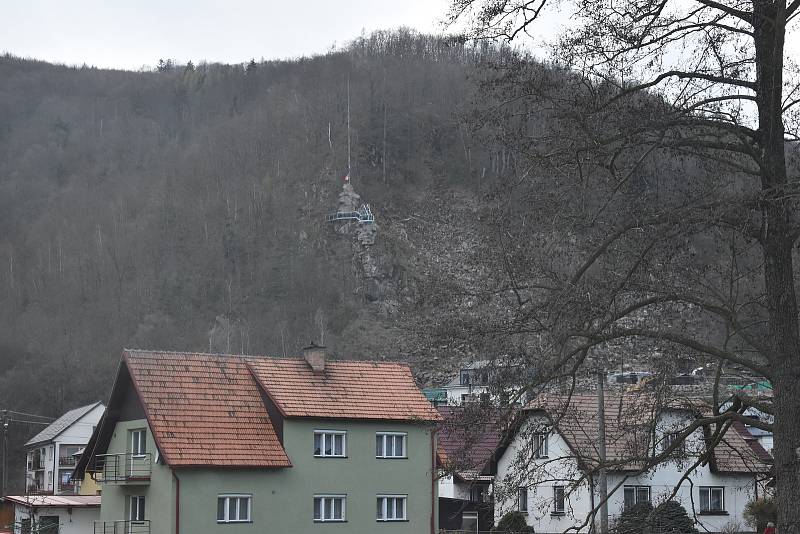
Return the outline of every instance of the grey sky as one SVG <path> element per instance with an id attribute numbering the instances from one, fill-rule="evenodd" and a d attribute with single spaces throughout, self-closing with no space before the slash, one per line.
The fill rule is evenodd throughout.
<path id="1" fill-rule="evenodd" d="M 174 58 L 180 61 L 200 61 L 241 62 L 254 58 L 287 58 L 324 52 L 334 44 L 343 44 L 365 31 L 393 28 L 403 25 L 425 32 L 442 31 L 440 23 L 447 10 L 449 0 L 307 0 L 294 2 L 279 0 L 0 0 L 0 51 L 61 63 L 132 69 L 154 65 L 159 58 Z"/>

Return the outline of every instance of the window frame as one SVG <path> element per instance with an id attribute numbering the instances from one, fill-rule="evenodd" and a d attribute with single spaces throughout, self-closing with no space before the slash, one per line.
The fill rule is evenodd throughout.
<path id="1" fill-rule="evenodd" d="M 312 450 L 314 450 L 314 458 L 347 458 L 347 430 L 331 430 L 315 429 L 313 433 L 314 437 L 314 441 L 312 443 Z M 342 436 L 342 454 L 335 454 L 335 439 L 331 449 L 334 453 L 330 454 L 325 454 L 325 441 L 330 438 L 327 437 Z M 315 449 L 317 436 L 320 436 L 321 440 L 321 445 L 319 454 L 317 454 Z"/>
<path id="2" fill-rule="evenodd" d="M 553 508 L 551 514 L 554 515 L 562 515 L 566 513 L 566 487 L 561 485 L 553 485 Z M 561 494 L 560 499 L 558 494 L 560 490 Z M 559 504 L 559 499 L 560 501 L 560 507 Z"/>
<path id="3" fill-rule="evenodd" d="M 652 490 L 651 486 L 647 485 L 623 485 L 623 509 L 627 509 L 629 507 L 626 493 L 630 490 L 633 492 L 633 503 L 629 506 L 635 506 L 641 502 L 652 502 Z M 639 491 L 646 488 L 647 490 L 647 501 L 641 501 L 639 498 Z"/>
<path id="4" fill-rule="evenodd" d="M 139 429 L 132 429 L 129 431 L 130 435 L 131 457 L 136 458 L 141 458 L 145 456 L 147 451 L 146 442 L 146 429 L 141 428 Z M 138 440 L 138 447 L 134 447 L 135 441 L 135 436 L 140 436 Z"/>
<path id="5" fill-rule="evenodd" d="M 381 459 L 408 459 L 408 432 L 385 431 L 387 432 L 380 431 L 376 433 L 376 458 Z M 387 438 L 391 437 L 393 440 L 398 437 L 403 438 L 401 439 L 402 447 L 402 455 L 387 455 Z M 377 441 L 380 437 L 382 442 L 381 446 L 382 454 L 379 456 L 377 449 Z M 392 448 L 395 450 L 396 441 Z"/>
<path id="6" fill-rule="evenodd" d="M 549 458 L 549 438 L 550 432 L 538 432 L 534 434 L 533 441 L 534 448 L 532 452 L 534 459 L 545 459 Z"/>
<path id="7" fill-rule="evenodd" d="M 312 503 L 315 504 L 318 499 L 320 500 L 320 518 L 314 518 L 314 508 L 312 505 L 312 517 L 314 522 L 346 522 L 346 506 L 347 494 L 314 494 Z M 330 500 L 332 504 L 335 499 L 341 499 L 341 518 L 334 518 L 331 513 L 331 519 L 325 519 L 326 501 Z M 335 506 L 333 508 L 335 511 Z"/>
<path id="8" fill-rule="evenodd" d="M 252 523 L 252 512 L 253 508 L 252 503 L 252 494 L 240 493 L 225 493 L 217 495 L 217 523 L 221 524 L 234 523 Z M 237 499 L 237 516 L 240 516 L 241 507 L 240 504 L 240 499 L 246 499 L 247 505 L 247 519 L 231 519 L 230 508 L 231 499 Z M 220 499 L 224 499 L 223 519 L 219 519 L 219 503 Z"/>
<path id="9" fill-rule="evenodd" d="M 713 514 L 726 512 L 725 505 L 725 486 L 699 486 L 699 493 L 700 513 Z M 712 498 L 713 492 L 719 490 L 721 506 L 720 508 L 711 508 Z M 708 507 L 704 509 L 703 506 L 703 495 L 704 491 L 708 493 L 707 501 Z"/>
<path id="10" fill-rule="evenodd" d="M 408 521 L 408 512 L 407 508 L 408 504 L 408 494 L 379 494 L 375 496 L 381 504 L 381 512 L 382 516 L 376 516 L 376 522 L 403 522 Z M 397 500 L 402 500 L 403 513 L 402 517 L 397 517 Z M 394 517 L 387 517 L 387 513 L 389 509 L 389 505 L 390 499 L 393 504 L 393 511 Z"/>
<path id="11" fill-rule="evenodd" d="M 128 495 L 128 520 L 132 523 L 143 523 L 146 519 L 146 499 L 144 495 Z M 139 517 L 139 512 L 141 512 L 141 517 Z"/>
<path id="12" fill-rule="evenodd" d="M 529 495 L 528 488 L 524 486 L 518 487 L 517 506 L 519 512 L 527 514 L 529 511 L 528 503 Z"/>

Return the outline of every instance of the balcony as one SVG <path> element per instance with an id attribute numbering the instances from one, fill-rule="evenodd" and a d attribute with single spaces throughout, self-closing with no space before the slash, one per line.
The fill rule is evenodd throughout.
<path id="1" fill-rule="evenodd" d="M 119 453 L 121 454 L 111 454 L 97 455 L 94 460 L 94 464 L 90 471 L 95 473 L 94 478 L 98 479 L 98 474 L 101 476 L 104 483 L 119 484 L 149 484 L 151 473 L 151 453 L 141 454 Z"/>
<path id="2" fill-rule="evenodd" d="M 59 458 L 59 466 L 62 467 L 73 467 L 75 466 L 77 462 L 75 457 L 73 456 L 62 456 L 60 457 Z"/>
<path id="3" fill-rule="evenodd" d="M 108 522 L 98 521 L 94 521 L 94 534 L 150 534 L 150 520 L 136 521 L 131 521 L 121 520 L 119 521 L 106 521 Z"/>

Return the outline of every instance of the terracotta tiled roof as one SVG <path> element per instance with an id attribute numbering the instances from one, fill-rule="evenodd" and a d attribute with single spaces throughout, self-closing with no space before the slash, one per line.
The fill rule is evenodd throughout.
<path id="1" fill-rule="evenodd" d="M 647 393 L 633 393 L 622 395 L 606 395 L 604 407 L 606 438 L 606 461 L 617 463 L 617 469 L 626 470 L 640 468 L 645 460 L 653 456 L 652 423 L 659 409 L 673 410 L 690 412 L 697 416 L 707 412 L 707 407 L 700 402 L 692 401 L 673 402 L 666 405 L 659 404 L 655 396 Z M 575 394 L 570 397 L 555 395 L 541 396 L 531 401 L 524 409 L 531 411 L 540 411 L 546 413 L 559 433 L 566 441 L 576 456 L 589 466 L 595 466 L 599 461 L 598 439 L 599 433 L 599 421 L 596 395 L 586 394 Z M 766 466 L 738 431 L 731 429 L 724 436 L 722 440 L 714 449 L 712 457 L 712 468 L 718 472 L 766 472 Z"/>
<path id="2" fill-rule="evenodd" d="M 439 406 L 438 410 L 443 419 L 439 426 L 438 438 L 439 452 L 440 459 L 448 470 L 453 470 L 464 479 L 477 479 L 492 458 L 500 445 L 503 437 L 503 431 L 499 420 L 493 420 L 477 413 L 473 416 L 469 411 L 460 406 Z"/>
<path id="3" fill-rule="evenodd" d="M 203 465 L 270 468 L 291 466 L 290 462 L 278 439 L 268 415 L 258 386 L 242 358 L 192 353 L 166 353 L 128 350 L 124 352 L 123 357 L 140 398 L 156 441 L 168 464 L 175 466 L 199 466 Z"/>
<path id="4" fill-rule="evenodd" d="M 408 365 L 386 362 L 346 361 L 327 361 L 323 373 L 315 374 L 303 359 L 247 357 L 247 362 L 257 379 L 285 417 L 343 418 L 347 419 L 440 421 L 440 416 L 415 383 Z"/>

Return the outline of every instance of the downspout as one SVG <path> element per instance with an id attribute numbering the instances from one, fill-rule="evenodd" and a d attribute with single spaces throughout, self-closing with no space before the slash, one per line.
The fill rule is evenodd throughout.
<path id="1" fill-rule="evenodd" d="M 175 482 L 175 534 L 180 534 L 180 480 L 173 468 L 171 472 Z"/>
<path id="2" fill-rule="evenodd" d="M 437 476 L 436 433 L 436 429 L 434 426 L 431 431 L 431 461 L 432 459 L 431 468 L 431 504 L 430 527 L 430 534 L 436 534 L 435 514 L 436 508 L 436 482 Z"/>

